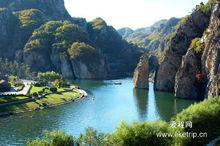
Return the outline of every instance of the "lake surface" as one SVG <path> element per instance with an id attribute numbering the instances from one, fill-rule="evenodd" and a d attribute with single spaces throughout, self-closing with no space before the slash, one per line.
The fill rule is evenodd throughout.
<path id="1" fill-rule="evenodd" d="M 153 83 L 150 83 L 150 91 L 133 89 L 132 79 L 121 79 L 122 85 L 115 85 L 115 80 L 101 81 L 92 81 L 86 80 L 76 81 L 74 82 L 89 93 L 89 97 L 83 99 L 83 100 L 56 107 L 39 111 L 29 112 L 4 118 L 0 118 L 0 145 L 23 145 L 29 139 L 42 136 L 43 130 L 59 130 L 63 129 L 68 132 L 76 136 L 84 132 L 86 127 L 92 127 L 103 132 L 109 132 L 114 131 L 115 127 L 120 124 L 122 120 L 131 123 L 134 121 L 150 121 L 160 119 L 167 121 L 169 121 L 171 117 L 175 115 L 183 109 L 195 102 L 193 101 L 180 99 L 176 99 L 173 94 L 161 92 L 153 92 Z"/>

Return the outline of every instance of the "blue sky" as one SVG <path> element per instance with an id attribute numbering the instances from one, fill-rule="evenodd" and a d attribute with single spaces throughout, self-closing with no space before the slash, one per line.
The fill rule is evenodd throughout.
<path id="1" fill-rule="evenodd" d="M 67 9 L 71 15 L 71 16 L 76 17 L 81 17 L 85 18 L 89 21 L 95 18 L 100 17 L 104 19 L 108 24 L 113 26 L 117 29 L 123 27 L 129 27 L 134 29 L 142 27 L 150 26 L 155 22 L 162 19 L 167 19 L 173 17 L 182 17 L 189 14 L 195 6 L 201 2 L 206 2 L 209 0 L 65 0 L 65 4 Z"/>

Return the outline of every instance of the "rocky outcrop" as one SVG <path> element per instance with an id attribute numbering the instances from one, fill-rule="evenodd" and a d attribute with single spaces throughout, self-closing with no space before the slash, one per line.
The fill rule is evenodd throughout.
<path id="1" fill-rule="evenodd" d="M 186 54 L 187 51 L 192 40 L 196 37 L 201 37 L 204 31 L 207 27 L 209 23 L 210 18 L 210 14 L 208 13 L 204 13 L 204 11 L 197 9 L 189 16 L 182 20 L 178 29 L 174 36 L 171 39 L 168 46 L 168 50 L 166 52 L 161 64 L 160 65 L 156 75 L 155 89 L 158 90 L 163 91 L 174 92 L 175 81 L 175 77 L 178 70 L 181 64 L 182 58 L 182 56 Z"/>
<path id="2" fill-rule="evenodd" d="M 187 52 L 185 56 L 183 56 L 182 61 L 182 63 L 176 75 L 175 80 L 175 95 L 178 97 L 190 99 L 203 99 L 204 97 L 205 90 L 206 84 L 206 80 L 203 75 L 201 69 L 201 53 L 197 54 L 192 47 Z"/>
<path id="3" fill-rule="evenodd" d="M 211 6 L 211 17 L 209 25 L 201 38 L 201 39 L 197 38 L 193 40 L 186 54 L 182 59 L 181 64 L 175 76 L 175 96 L 183 98 L 191 98 L 196 99 L 211 98 L 220 95 L 220 87 L 219 89 L 220 81 L 220 76 L 219 78 L 220 68 L 219 64 L 220 62 L 220 38 L 219 33 L 220 29 L 220 6 L 218 1 L 210 2 Z M 208 8 L 207 5 L 199 5 L 202 7 L 204 12 L 204 8 Z"/>
<path id="4" fill-rule="evenodd" d="M 72 66 L 71 61 L 70 62 L 68 54 L 64 53 L 61 55 L 60 54 L 60 59 L 61 63 L 60 68 L 61 66 L 61 72 L 64 78 L 67 79 L 73 79 L 71 80 L 75 79 L 75 77 Z"/>
<path id="5" fill-rule="evenodd" d="M 76 77 L 76 78 L 83 79 L 105 79 L 107 76 L 105 61 L 104 60 L 100 60 L 100 62 L 97 62 L 93 64 L 95 65 L 91 65 L 85 64 L 85 63 L 78 60 L 71 60 L 73 68 L 74 73 Z"/>
<path id="6" fill-rule="evenodd" d="M 148 85 L 149 72 L 149 68 L 148 57 L 144 56 L 142 56 L 139 63 L 138 64 L 136 69 L 135 70 L 133 78 L 134 88 L 147 89 L 148 89 L 149 83 Z"/>
<path id="7" fill-rule="evenodd" d="M 219 3 L 212 5 L 212 10 L 213 8 L 212 15 L 210 25 L 203 37 L 204 40 L 206 40 L 205 43 L 205 49 L 202 58 L 203 68 L 204 72 L 207 76 L 208 82 L 205 96 L 208 97 L 214 97 L 220 95 L 220 70 L 220 64 L 219 66 L 220 60 L 220 15 L 220 7 Z"/>
<path id="8" fill-rule="evenodd" d="M 151 74 L 155 72 L 156 71 L 157 71 L 159 64 L 157 57 L 153 55 L 150 55 L 149 58 L 149 73 Z"/>
<path id="9" fill-rule="evenodd" d="M 100 18 L 98 18 L 91 21 L 88 25 L 88 31 L 90 38 L 96 45 L 100 50 L 105 57 L 106 62 L 108 69 L 108 78 L 115 78 L 124 77 L 132 73 L 136 66 L 142 53 L 141 54 L 141 49 L 133 45 L 128 44 L 127 42 L 123 40 L 121 36 L 118 33 L 112 26 L 108 26 L 104 20 Z"/>

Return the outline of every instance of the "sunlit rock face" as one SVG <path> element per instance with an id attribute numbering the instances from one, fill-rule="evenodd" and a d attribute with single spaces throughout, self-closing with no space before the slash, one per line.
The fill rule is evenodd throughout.
<path id="1" fill-rule="evenodd" d="M 196 10 L 188 17 L 183 20 L 182 21 L 178 29 L 175 34 L 171 39 L 169 43 L 168 48 L 162 61 L 157 72 L 156 76 L 155 89 L 157 90 L 170 92 L 174 92 L 175 81 L 175 77 L 178 70 L 181 65 L 182 58 L 186 53 L 190 45 L 192 40 L 197 37 L 201 37 L 202 36 L 204 31 L 208 26 L 210 18 L 210 14 L 207 14 L 200 10 Z"/>
<path id="2" fill-rule="evenodd" d="M 220 95 L 220 65 L 219 67 L 220 59 L 220 32 L 220 5 L 218 4 L 213 4 L 212 7 L 212 12 L 211 21 L 209 26 L 207 30 L 204 34 L 203 38 L 205 42 L 205 47 L 204 52 L 202 57 L 203 69 L 204 74 L 206 74 L 208 81 L 206 89 L 206 93 L 205 96 L 211 98 Z"/>
<path id="3" fill-rule="evenodd" d="M 187 52 L 185 56 L 182 58 L 182 62 L 180 68 L 179 68 L 175 78 L 175 95 L 178 97 L 184 98 L 197 99 L 204 98 L 205 89 L 206 85 L 206 79 L 204 78 L 202 78 L 201 63 L 201 53 L 197 54 L 194 50 L 190 48 Z"/>
<path id="4" fill-rule="evenodd" d="M 138 64 L 136 69 L 135 70 L 133 78 L 134 86 L 134 88 L 144 89 L 148 89 L 149 83 L 148 85 L 149 71 L 149 66 L 148 57 L 144 56 L 142 56 L 139 63 Z"/>

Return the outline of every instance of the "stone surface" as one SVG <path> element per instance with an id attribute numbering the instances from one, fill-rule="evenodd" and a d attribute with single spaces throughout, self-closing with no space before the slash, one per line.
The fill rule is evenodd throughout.
<path id="1" fill-rule="evenodd" d="M 204 13 L 200 10 L 195 10 L 190 16 L 186 18 L 184 22 L 183 21 L 176 33 L 171 39 L 168 46 L 168 50 L 166 52 L 161 64 L 160 65 L 156 75 L 155 89 L 157 90 L 170 92 L 174 92 L 175 81 L 175 77 L 178 70 L 181 64 L 182 58 L 182 56 L 186 54 L 187 51 L 192 40 L 196 37 L 201 37 L 204 31 L 207 27 L 209 23 L 210 17 L 210 16 Z"/>
<path id="2" fill-rule="evenodd" d="M 182 63 L 176 75 L 175 80 L 175 94 L 177 97 L 191 99 L 203 99 L 204 95 L 205 87 L 206 83 L 205 85 L 204 79 L 202 79 L 201 65 L 201 59 L 200 54 L 196 54 L 194 50 L 190 48 L 182 59 Z M 201 79 L 198 79 L 197 76 L 201 76 Z"/>
<path id="3" fill-rule="evenodd" d="M 73 60 L 71 60 L 74 73 L 74 76 L 75 74 L 76 78 L 83 79 L 105 79 L 107 76 L 107 70 L 106 65 L 104 60 L 102 59 L 97 62 L 92 62 L 92 65 L 90 62 L 89 64 L 81 61 L 72 59 Z"/>
<path id="4" fill-rule="evenodd" d="M 136 69 L 135 70 L 133 78 L 134 88 L 147 89 L 148 89 L 149 84 L 148 82 L 149 78 L 148 80 L 149 76 L 149 68 L 148 57 L 142 56 L 139 63 L 138 64 Z"/>
<path id="5" fill-rule="evenodd" d="M 210 25 L 207 32 L 204 36 L 205 40 L 206 38 L 205 45 L 205 49 L 203 54 L 202 59 L 204 74 L 208 75 L 207 76 L 208 82 L 205 96 L 211 98 L 220 95 L 220 71 L 220 65 L 219 67 L 220 59 L 220 38 L 219 34 L 220 30 L 220 6 L 219 4 L 216 4 L 212 6 L 213 12 L 212 10 L 212 15 Z"/>

